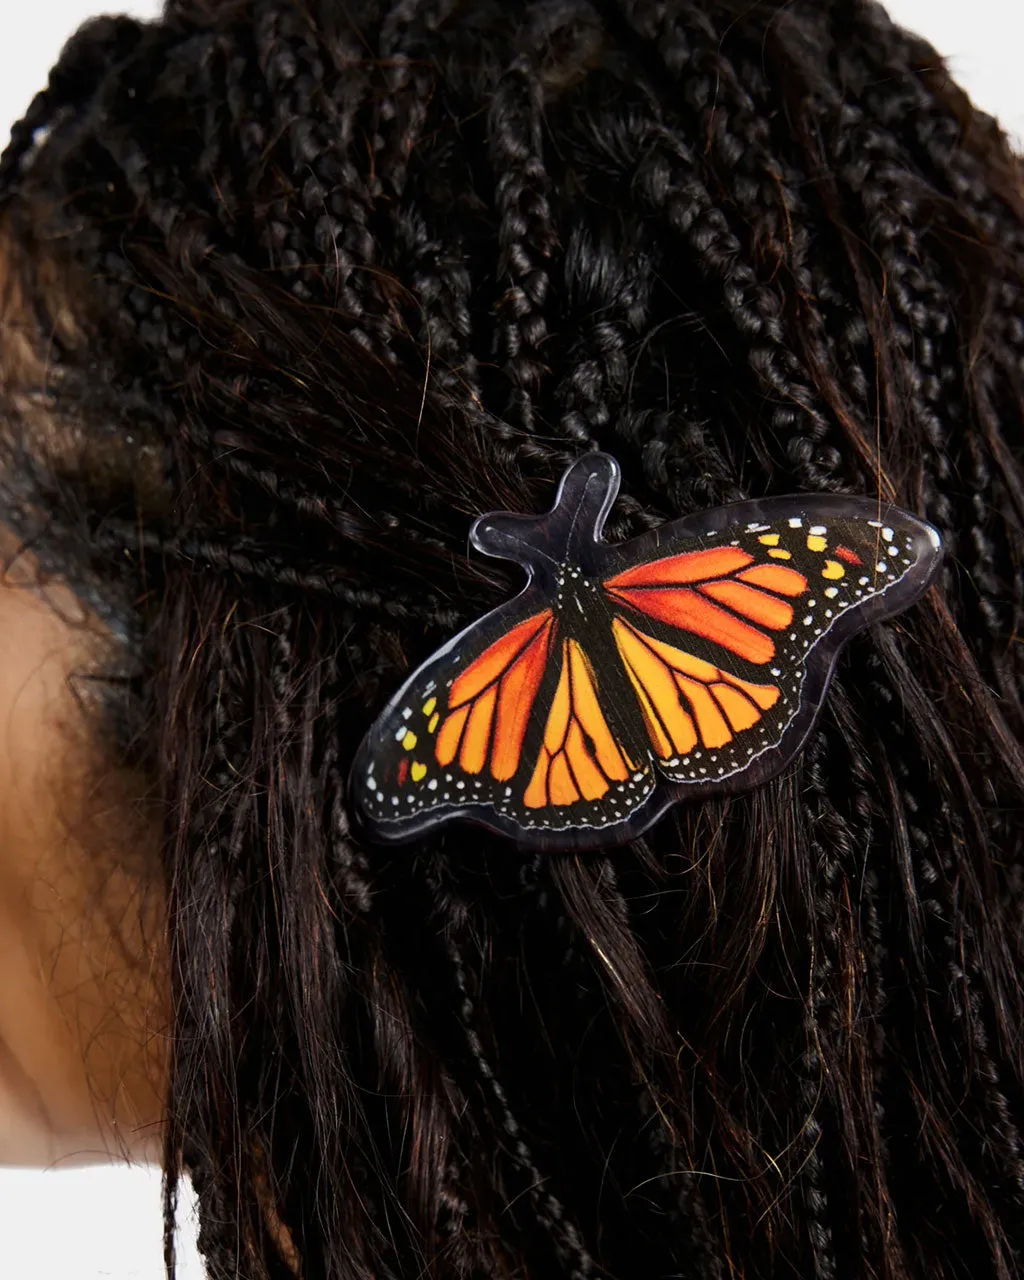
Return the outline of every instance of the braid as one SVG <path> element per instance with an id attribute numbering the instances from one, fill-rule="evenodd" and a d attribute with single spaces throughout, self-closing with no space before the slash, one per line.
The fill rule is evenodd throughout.
<path id="1" fill-rule="evenodd" d="M 462 955 L 454 938 L 450 934 L 446 939 L 446 948 L 458 997 L 457 1016 L 485 1096 L 489 1096 L 510 1146 L 509 1154 L 521 1177 L 525 1179 L 525 1193 L 533 1204 L 539 1221 L 551 1239 L 557 1258 L 570 1280 L 585 1280 L 595 1274 L 594 1263 L 584 1245 L 580 1231 L 568 1216 L 562 1203 L 546 1186 L 548 1181 L 539 1170 L 524 1139 L 521 1127 L 510 1107 L 504 1088 L 487 1059 L 480 1036 L 474 1024 L 474 1004 Z M 435 867 L 430 880 L 438 912 L 445 911 L 447 894 L 440 876 L 441 867 Z"/>
<path id="2" fill-rule="evenodd" d="M 738 334 L 749 342 L 747 359 L 757 378 L 781 401 L 771 413 L 770 428 L 785 443 L 787 462 L 801 485 L 814 491 L 843 489 L 842 483 L 832 475 L 839 454 L 827 445 L 831 430 L 827 411 L 812 388 L 797 355 L 786 345 L 778 297 L 744 259 L 742 243 L 725 209 L 715 204 L 692 151 L 663 126 L 654 131 L 647 160 L 638 176 L 644 196 L 673 230 L 687 238 L 702 274 L 719 281 L 726 310 Z M 626 6 L 627 17 L 646 41 L 662 49 L 667 68 L 675 75 L 687 68 L 687 91 L 683 99 L 701 113 L 718 95 L 720 68 L 693 62 L 680 22 L 668 19 L 663 5 Z M 725 124 L 715 124 L 720 151 L 734 163 L 744 150 Z M 684 7 L 700 28 L 707 29 L 708 17 Z M 748 163 L 756 164 L 762 130 L 758 130 Z M 749 215 L 752 204 L 745 197 L 740 208 Z M 727 77 L 722 84 L 735 88 Z"/>
<path id="3" fill-rule="evenodd" d="M 386 113 L 393 118 L 389 143 L 383 143 L 381 162 L 395 200 L 390 209 L 396 256 L 396 274 L 409 282 L 409 291 L 417 306 L 407 323 L 419 350 L 426 350 L 435 385 L 480 418 L 483 399 L 475 355 L 470 344 L 473 333 L 473 279 L 469 251 L 459 233 L 451 237 L 451 227 L 470 182 L 462 158 L 449 147 L 436 147 L 423 135 L 432 96 L 440 90 L 425 64 L 416 57 L 419 40 L 426 41 L 424 28 L 443 23 L 448 7 L 418 16 L 418 5 L 399 4 L 385 25 L 382 35 L 382 57 L 396 61 L 391 76 L 392 101 Z M 429 189 L 413 207 L 401 199 L 412 167 L 416 174 L 430 173 Z M 410 51 L 394 53 L 403 31 L 410 31 Z"/>
<path id="4" fill-rule="evenodd" d="M 900 39 L 902 58 L 897 58 L 890 33 L 880 38 L 877 15 L 858 5 L 849 38 L 869 42 L 894 74 L 882 82 L 861 83 L 862 75 L 853 77 L 860 107 L 853 118 L 861 124 L 844 139 L 843 147 L 855 147 L 859 157 L 876 157 L 872 166 L 863 159 L 838 171 L 865 203 L 870 234 L 886 274 L 885 303 L 894 317 L 896 341 L 905 352 L 901 374 L 907 386 L 909 404 L 932 448 L 923 453 L 922 492 L 928 509 L 970 568 L 978 593 L 977 616 L 989 634 L 1007 634 L 1004 603 L 1008 593 L 1000 548 L 988 532 L 992 511 L 1006 511 L 1008 503 L 994 488 L 991 469 L 968 430 L 967 385 L 956 382 L 954 292 L 949 277 L 957 267 L 945 267 L 942 280 L 932 245 L 922 240 L 914 228 L 925 223 L 922 206 L 934 209 L 955 193 L 962 209 L 942 209 L 944 219 L 960 221 L 968 213 L 967 237 L 991 234 L 999 218 L 992 200 L 979 201 L 968 152 L 950 144 L 951 118 L 941 113 L 916 76 L 905 74 L 906 38 Z M 973 475 L 971 508 L 957 510 L 960 487 L 955 460 L 962 447 Z M 930 188 L 907 167 L 908 150 L 938 189 Z M 1020 695 L 1007 678 L 1004 664 L 996 665 L 1001 688 L 1016 701 Z M 897 143 L 892 128 L 897 121 L 914 121 L 905 143 Z M 1019 240 L 1019 226 L 999 237 L 1009 247 Z M 1016 482 L 1011 470 L 1008 480 L 1012 490 Z M 850 106 L 836 107 L 851 117 Z M 972 600 L 965 601 L 967 611 L 974 612 Z M 971 532 L 960 540 L 965 525 Z"/>
<path id="5" fill-rule="evenodd" d="M 40 130 L 44 129 L 53 113 L 54 103 L 52 91 L 48 89 L 40 92 L 35 96 L 24 117 L 13 126 L 7 146 L 0 155 L 0 183 L 7 183 L 29 162 L 30 154 Z"/>
<path id="6" fill-rule="evenodd" d="M 795 356 L 784 346 L 776 299 L 741 257 L 741 244 L 729 227 L 725 213 L 714 204 L 695 167 L 693 156 L 665 137 L 661 145 L 651 147 L 638 175 L 640 190 L 653 211 L 661 216 L 672 230 L 686 238 L 705 277 L 719 281 L 723 303 L 737 334 L 751 343 L 747 359 L 756 376 L 783 402 L 770 412 L 770 425 L 777 438 L 785 440 L 787 465 L 803 487 L 817 491 L 837 488 L 817 450 L 827 437 L 828 424 L 816 398 L 800 374 Z"/>
<path id="7" fill-rule="evenodd" d="M 271 0 L 172 0 L 160 22 L 97 21 L 74 40 L 0 159 L 3 250 L 15 357 L 28 343 L 47 387 L 4 383 L 3 516 L 129 643 L 105 740 L 149 774 L 167 817 L 162 853 L 175 1014 L 166 1142 L 165 1225 L 173 1216 L 177 1169 L 191 1171 L 200 1200 L 201 1244 L 211 1276 L 463 1280 L 814 1275 L 819 1280 L 1010 1280 L 1024 1259 L 1021 751 L 1015 735 L 1024 723 L 1024 485 L 1018 453 L 1024 418 L 1024 210 L 1015 161 L 922 46 L 868 1 L 710 6 L 698 0 L 365 0 L 356 6 Z M 773 783 L 666 814 L 645 838 L 606 856 L 523 855 L 464 825 L 393 850 L 371 846 L 350 811 L 348 770 L 367 725 L 421 660 L 522 585 L 517 573 L 466 550 L 466 529 L 486 510 L 542 510 L 566 464 L 593 447 L 614 452 L 624 477 L 605 535 L 615 542 L 702 507 L 777 492 L 854 492 L 925 512 L 951 549 L 945 576 L 924 603 L 851 643 L 802 760 Z"/>
<path id="8" fill-rule="evenodd" d="M 329 783 L 330 805 L 330 841 L 329 872 L 339 900 L 349 905 L 354 911 L 364 914 L 371 912 L 373 899 L 369 860 L 361 847 L 353 838 L 347 805 L 347 778 L 339 766 L 337 745 L 331 740 L 325 751 L 325 768 Z M 340 676 L 333 659 L 328 676 L 329 682 L 337 688 L 340 684 Z"/>
<path id="9" fill-rule="evenodd" d="M 893 891 L 892 859 L 871 855 L 882 843 L 878 807 L 869 759 L 861 732 L 847 730 L 852 741 L 842 765 L 850 770 L 849 801 L 850 826 L 859 834 L 851 850 L 849 869 L 850 892 L 860 904 L 864 926 L 862 974 L 863 998 L 871 1018 L 865 1041 L 860 1042 L 863 1075 L 870 1097 L 865 1098 L 862 1115 L 865 1131 L 864 1147 L 875 1171 L 869 1191 L 865 1194 L 861 1227 L 861 1244 L 865 1257 L 885 1257 L 887 1249 L 897 1253 L 893 1265 L 905 1266 L 898 1243 L 893 1247 L 892 1235 L 895 1212 L 887 1171 L 891 1165 L 887 1135 L 889 1123 L 885 1099 L 890 1092 L 891 1049 L 886 1030 L 891 994 L 899 977 L 888 942 L 883 904 Z M 878 699 L 876 705 L 895 710 L 893 690 L 885 680 L 872 679 L 876 664 L 873 660 L 865 672 L 868 696 Z M 837 720 L 848 727 L 854 725 L 854 716 L 843 695 L 837 701 Z"/>
<path id="10" fill-rule="evenodd" d="M 803 1128 L 808 1150 L 803 1168 L 807 1215 L 806 1219 L 814 1277 L 818 1280 L 835 1280 L 837 1266 L 829 1215 L 828 1192 L 823 1182 L 824 1154 L 819 1148 L 826 1134 L 817 1116 L 828 1104 L 827 1070 L 822 1042 L 828 1031 L 821 1023 L 833 1006 L 829 990 L 830 980 L 841 967 L 838 921 L 840 882 L 840 857 L 851 855 L 849 833 L 829 802 L 821 763 L 825 753 L 823 736 L 820 732 L 807 748 L 804 765 L 808 803 L 806 819 L 810 827 L 810 847 L 815 856 L 810 871 L 815 883 L 813 909 L 820 927 L 812 932 L 824 942 L 819 953 L 812 949 L 810 960 L 810 979 L 805 1011 L 806 1048 L 802 1060 L 801 1099 L 807 1115 Z"/>
<path id="11" fill-rule="evenodd" d="M 429 101 L 435 79 L 419 55 L 428 47 L 420 32 L 426 33 L 444 23 L 452 10 L 454 0 L 442 0 L 434 6 L 426 6 L 419 0 L 399 0 L 382 21 L 379 43 L 380 55 L 386 69 L 389 97 L 379 110 L 379 132 L 376 141 L 380 147 L 383 181 L 400 200 L 405 188 L 410 158 L 420 142 L 427 121 Z"/>
<path id="12" fill-rule="evenodd" d="M 305 594 L 320 596 L 350 607 L 402 621 L 421 621 L 436 629 L 449 631 L 463 619 L 460 612 L 442 606 L 438 598 L 430 594 L 391 595 L 386 600 L 372 587 L 355 587 L 344 581 L 346 571 L 343 565 L 311 566 L 296 555 L 294 564 L 269 548 L 247 540 L 228 541 L 222 535 L 197 533 L 187 537 L 176 536 L 164 537 L 155 529 L 140 530 L 124 523 L 110 520 L 93 535 L 94 546 L 100 551 L 116 548 L 160 556 L 288 589 L 298 595 Z"/>
<path id="13" fill-rule="evenodd" d="M 938 1071 L 931 1087 L 961 1097 L 963 1088 L 978 1094 L 979 1112 L 973 1122 L 983 1134 L 975 1158 L 993 1160 L 994 1181 L 985 1178 L 989 1196 L 1000 1195 L 1009 1183 L 1014 1202 L 1020 1165 L 1018 1129 L 998 1086 L 999 1069 L 987 1050 L 988 1038 L 978 1015 L 982 1005 L 999 1018 L 1000 1004 L 971 986 L 975 933 L 964 908 L 968 896 L 976 903 L 980 892 L 974 871 L 959 853 L 965 846 L 962 824 L 950 800 L 923 799 L 908 742 L 894 761 L 893 772 L 900 813 L 895 828 L 908 878 L 913 946 L 911 954 L 924 1001 L 929 1005 L 930 1042 L 924 1052 L 930 1073 L 937 1063 L 947 1062 L 948 1076 Z M 924 1093 L 912 1099 L 926 1132 L 934 1128 L 931 1156 L 944 1164 L 947 1176 L 959 1183 L 968 1203 L 979 1207 L 980 1171 L 949 1165 L 948 1137 L 939 1131 Z M 990 1209 L 976 1209 L 978 1223 L 985 1236 L 997 1274 L 1003 1274 L 1004 1258 L 1016 1250 L 1015 1232 L 1007 1232 L 994 1221 Z M 930 954 L 946 958 L 948 1001 L 937 1000 L 924 975 Z M 913 690 L 913 678 L 890 646 L 886 646 L 898 685 L 905 691 Z M 941 1026 L 948 1025 L 952 1038 L 940 1037 Z M 959 1062 L 949 1062 L 949 1055 L 960 1049 Z M 962 1072 L 962 1082 L 952 1082 Z"/>
<path id="14" fill-rule="evenodd" d="M 40 142 L 40 133 L 48 133 L 60 119 L 88 104 L 105 78 L 115 78 L 121 64 L 128 59 L 141 40 L 145 28 L 130 18 L 100 17 L 88 22 L 66 43 L 60 60 L 51 71 L 47 87 L 36 95 L 21 120 L 13 126 L 8 144 L 0 156 L 0 189 L 6 189 L 30 168 L 34 152 Z"/>
<path id="15" fill-rule="evenodd" d="M 884 85 L 865 85 L 862 101 L 885 129 L 900 121 L 909 122 L 908 143 L 916 159 L 947 201 L 956 200 L 958 207 L 946 211 L 949 219 L 969 218 L 968 236 L 982 236 L 1011 267 L 991 282 L 985 307 L 994 360 L 1014 379 L 1018 373 L 1015 351 L 1021 339 L 1020 318 L 1024 295 L 1015 276 L 1024 260 L 1019 199 L 1016 210 L 992 199 L 976 154 L 960 144 L 961 125 L 950 109 L 927 92 L 917 76 L 898 71 L 908 40 L 875 10 L 860 7 L 851 35 L 867 44 L 884 65 L 895 73 Z M 978 619 L 993 642 L 992 667 L 1001 694 L 1013 703 L 1020 724 L 1021 672 L 1014 645 L 1002 656 L 999 641 L 1013 634 L 1022 610 L 1021 594 L 1015 582 L 1006 523 L 1013 524 L 1024 512 L 1019 471 L 1003 442 L 1003 427 L 991 411 L 991 391 L 979 373 L 972 387 L 988 448 L 983 449 L 972 432 L 964 432 L 971 511 L 960 523 L 970 528 L 960 547 L 963 559 L 970 569 Z M 915 53 L 922 63 L 935 63 L 935 52 L 924 45 Z"/>
<path id="16" fill-rule="evenodd" d="M 564 263 L 566 281 L 567 331 L 573 336 L 566 356 L 570 371 L 554 392 L 561 414 L 559 432 L 568 438 L 586 440 L 592 448 L 615 433 L 634 448 L 642 437 L 645 418 L 630 412 L 627 405 L 631 351 L 648 322 L 654 265 L 641 228 L 625 244 L 613 243 L 607 234 L 594 236 L 583 219 L 567 241 Z M 664 431 L 660 440 L 646 440 L 642 456 L 645 474 L 667 486 L 669 482 Z"/>
<path id="17" fill-rule="evenodd" d="M 505 72 L 494 89 L 488 123 L 491 165 L 496 176 L 496 203 L 498 215 L 498 279 L 505 287 L 497 303 L 498 324 L 496 353 L 503 358 L 503 371 L 514 387 L 503 415 L 529 432 L 534 430 L 534 402 L 545 370 L 539 353 L 547 332 L 543 309 L 549 286 L 548 263 L 558 241 L 548 202 L 549 181 L 544 162 L 540 123 L 541 93 L 536 70 L 526 56 L 520 56 Z"/>

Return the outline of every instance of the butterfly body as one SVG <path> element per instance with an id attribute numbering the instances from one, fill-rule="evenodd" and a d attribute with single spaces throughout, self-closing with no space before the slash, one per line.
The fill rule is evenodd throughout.
<path id="1" fill-rule="evenodd" d="M 407 840 L 453 817 L 478 821 L 527 847 L 581 849 L 622 842 L 640 833 L 680 798 L 755 785 L 780 771 L 802 745 L 818 711 L 839 649 L 854 631 L 906 607 L 925 590 L 940 561 L 939 536 L 923 521 L 870 500 L 843 497 L 783 498 L 741 503 L 679 520 L 623 544 L 604 544 L 600 532 L 618 488 L 618 466 L 607 455 L 589 454 L 567 471 L 552 511 L 536 518 L 500 513 L 478 519 L 470 535 L 478 550 L 523 564 L 529 580 L 520 595 L 464 630 L 413 673 L 374 723 L 353 763 L 353 791 L 362 821 L 378 840 Z"/>

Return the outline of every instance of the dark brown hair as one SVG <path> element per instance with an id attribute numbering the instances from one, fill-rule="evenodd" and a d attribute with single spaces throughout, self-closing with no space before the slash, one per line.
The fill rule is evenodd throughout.
<path id="1" fill-rule="evenodd" d="M 863 0 L 681 2 L 569 0 L 172 0 L 159 23 L 101 19 L 75 36 L 0 163 L 5 305 L 3 517 L 103 615 L 121 641 L 96 741 L 146 776 L 161 811 L 175 1018 L 166 1150 L 168 1210 L 183 1166 L 201 1198 L 200 1244 L 213 1277 L 394 1278 L 1012 1278 L 1024 1265 L 1021 682 L 1024 611 L 1024 228 L 1019 166 L 993 122 L 974 110 L 931 51 Z M 734 498 L 798 491 L 878 494 L 932 520 L 950 547 L 943 580 L 915 610 L 856 639 L 842 660 L 825 715 L 798 764 L 749 795 L 678 807 L 643 840 L 601 856 L 533 855 L 465 826 L 397 851 L 366 846 L 350 826 L 345 773 L 365 728 L 411 667 L 518 582 L 465 550 L 470 519 L 487 509 L 542 510 L 568 461 L 595 446 L 615 454 L 625 474 L 610 539 Z"/>

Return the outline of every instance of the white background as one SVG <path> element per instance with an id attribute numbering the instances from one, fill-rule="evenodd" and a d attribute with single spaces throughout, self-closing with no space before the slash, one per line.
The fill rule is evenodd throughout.
<path id="1" fill-rule="evenodd" d="M 163 1280 L 159 1172 L 149 1167 L 123 1167 L 39 1171 L 0 1169 L 0 1273 L 37 1280 Z M 889 0 L 888 11 L 904 25 L 923 33 L 947 59 L 952 72 L 980 106 L 996 116 L 1024 150 L 1024 101 L 1019 60 L 1024 41 L 1024 4 L 1013 0 Z M 29 5 L 0 0 L 0 131 L 4 136 L 42 84 L 65 39 L 85 17 L 104 10 L 103 0 L 37 0 Z M 195 1249 L 189 1205 L 180 1213 L 181 1280 L 199 1280 L 203 1272 Z M 159 12 L 159 0 L 140 0 L 119 4 L 114 0 L 110 9 L 148 18 Z"/>

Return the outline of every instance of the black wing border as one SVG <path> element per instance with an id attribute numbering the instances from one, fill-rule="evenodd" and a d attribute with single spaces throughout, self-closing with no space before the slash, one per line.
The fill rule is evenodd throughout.
<path id="1" fill-rule="evenodd" d="M 851 495 L 788 495 L 737 502 L 669 522 L 622 544 L 606 544 L 599 536 L 619 486 L 619 466 L 607 455 L 589 454 L 564 475 L 554 507 L 546 516 L 524 517 L 499 512 L 479 517 L 470 539 L 485 554 L 516 561 L 527 570 L 527 583 L 519 594 L 466 627 L 413 671 L 375 720 L 352 761 L 350 790 L 358 820 L 372 841 L 405 845 L 453 821 L 467 821 L 512 839 L 520 849 L 547 852 L 584 852 L 625 844 L 643 834 L 675 804 L 713 794 L 732 794 L 750 790 L 781 774 L 801 750 L 819 717 L 839 655 L 855 633 L 904 611 L 922 597 L 938 576 L 943 557 L 942 541 L 935 527 L 889 502 Z M 360 801 L 366 765 L 383 725 L 396 714 L 411 690 L 471 636 L 482 651 L 495 637 L 532 614 L 553 606 L 562 557 L 569 551 L 584 574 L 607 578 L 637 564 L 680 553 L 680 542 L 705 540 L 750 524 L 769 524 L 798 517 L 811 524 L 850 520 L 896 525 L 912 535 L 916 556 L 901 578 L 839 615 L 807 653 L 800 706 L 778 742 L 729 775 L 686 783 L 660 777 L 653 791 L 626 819 L 614 824 L 560 828 L 526 827 L 487 803 L 444 805 L 393 820 L 375 818 Z"/>

